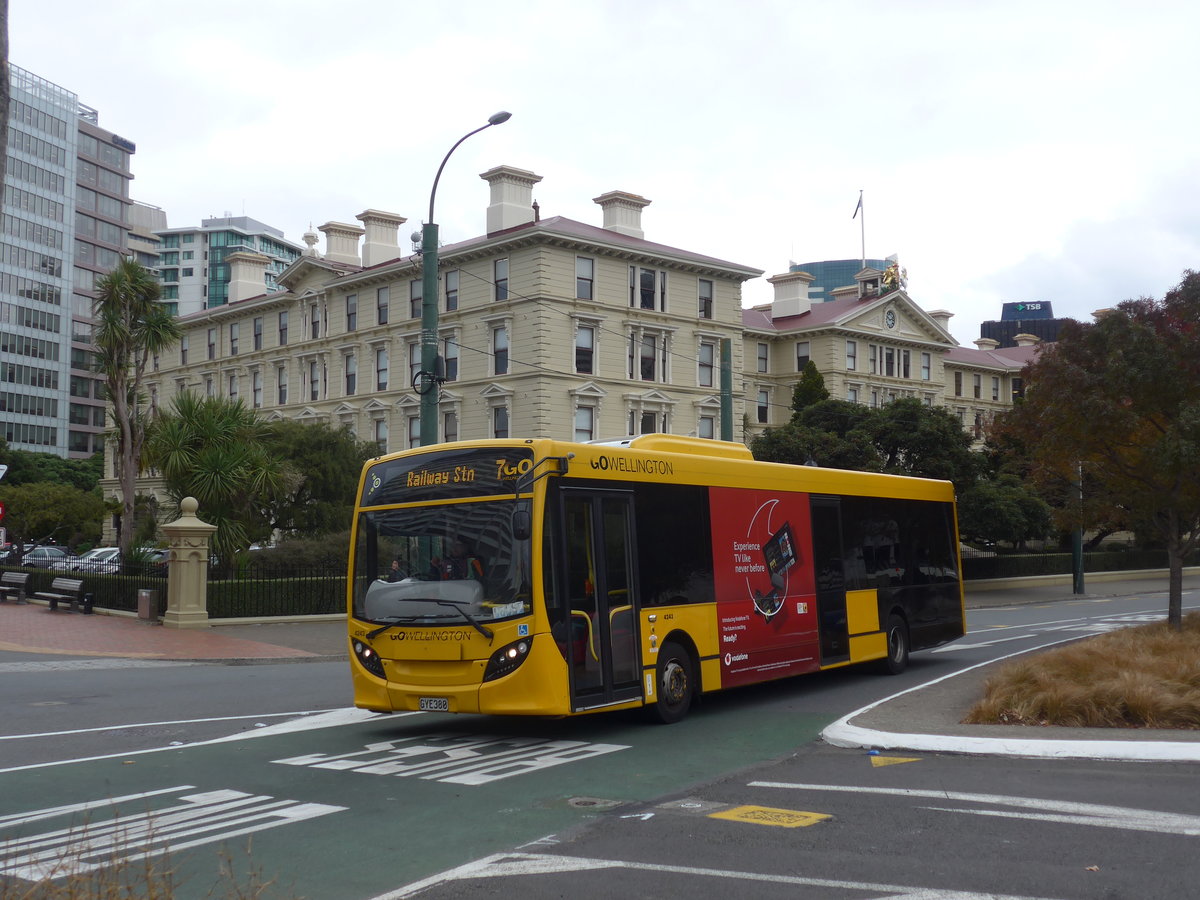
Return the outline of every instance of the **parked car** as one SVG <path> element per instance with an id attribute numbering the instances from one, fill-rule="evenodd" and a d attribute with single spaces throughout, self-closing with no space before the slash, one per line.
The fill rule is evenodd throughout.
<path id="1" fill-rule="evenodd" d="M 118 547 L 99 547 L 88 551 L 76 559 L 70 568 L 76 571 L 95 573 L 114 573 L 120 570 L 120 552 Z"/>
<path id="2" fill-rule="evenodd" d="M 27 550 L 21 560 L 21 565 L 27 567 L 49 569 L 70 569 L 78 558 L 60 546 L 38 546 Z"/>

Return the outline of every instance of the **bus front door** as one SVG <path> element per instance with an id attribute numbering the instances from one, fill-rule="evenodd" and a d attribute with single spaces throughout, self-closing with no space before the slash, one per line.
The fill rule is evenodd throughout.
<path id="1" fill-rule="evenodd" d="M 569 598 L 572 639 L 568 645 L 573 710 L 577 711 L 619 703 L 641 695 L 636 609 L 637 605 L 634 557 L 633 498 L 628 493 L 563 490 L 565 534 L 565 583 Z"/>
<path id="2" fill-rule="evenodd" d="M 840 501 L 836 498 L 812 497 L 811 505 L 813 546 L 821 662 L 825 665 L 849 659 L 849 647 L 847 607 Z"/>

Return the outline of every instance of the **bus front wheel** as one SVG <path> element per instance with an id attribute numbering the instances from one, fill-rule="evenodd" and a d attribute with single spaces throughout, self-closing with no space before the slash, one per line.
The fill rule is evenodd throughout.
<path id="1" fill-rule="evenodd" d="M 653 718 L 662 724 L 672 724 L 681 720 L 688 712 L 694 695 L 695 679 L 691 657 L 681 645 L 669 640 L 660 648 L 656 670 L 657 697 L 649 709 Z"/>
<path id="2" fill-rule="evenodd" d="M 894 675 L 902 673 L 907 667 L 910 649 L 907 625 L 903 618 L 894 614 L 889 617 L 886 634 L 887 638 L 887 657 L 881 661 L 881 672 Z"/>

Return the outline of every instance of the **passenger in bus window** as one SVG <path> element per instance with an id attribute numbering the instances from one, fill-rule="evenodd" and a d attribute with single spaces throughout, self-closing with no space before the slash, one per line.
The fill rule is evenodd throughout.
<path id="1" fill-rule="evenodd" d="M 398 559 L 393 559 L 390 568 L 387 579 L 388 582 L 398 582 L 405 576 L 401 569 Z"/>
<path id="2" fill-rule="evenodd" d="M 450 543 L 448 556 L 440 564 L 441 575 L 444 580 L 464 580 L 473 578 L 479 580 L 483 580 L 483 572 L 482 565 L 479 559 L 469 553 L 467 545 L 459 538 Z"/>

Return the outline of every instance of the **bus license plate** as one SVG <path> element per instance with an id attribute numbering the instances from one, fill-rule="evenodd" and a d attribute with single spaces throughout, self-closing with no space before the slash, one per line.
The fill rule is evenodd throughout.
<path id="1" fill-rule="evenodd" d="M 439 711 L 448 712 L 449 708 L 447 698 L 431 697 L 421 697 L 419 700 L 419 709 L 422 711 Z"/>

